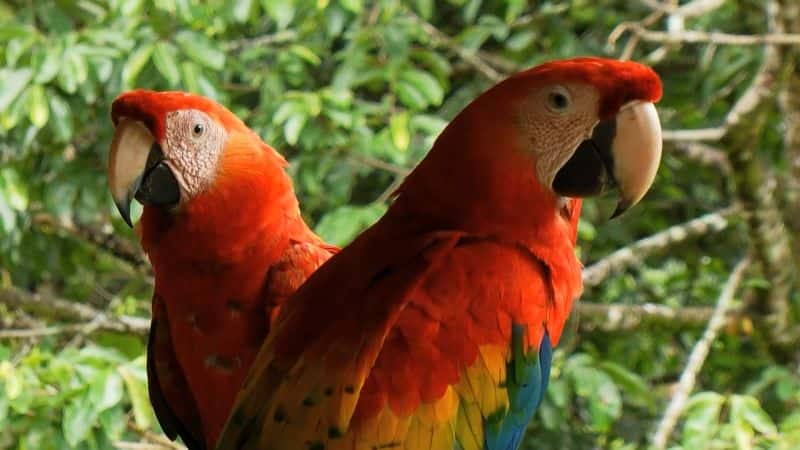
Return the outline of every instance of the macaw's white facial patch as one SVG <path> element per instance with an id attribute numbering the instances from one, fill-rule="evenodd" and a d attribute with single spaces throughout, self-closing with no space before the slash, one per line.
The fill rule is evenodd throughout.
<path id="1" fill-rule="evenodd" d="M 592 85 L 578 83 L 558 84 L 554 83 L 535 89 L 523 103 L 520 112 L 520 126 L 533 154 L 538 178 L 543 187 L 550 188 L 558 171 L 570 159 L 580 143 L 591 136 L 592 130 L 598 122 L 599 93 Z"/>
<path id="2" fill-rule="evenodd" d="M 166 116 L 166 130 L 165 141 L 162 146 L 162 150 L 167 163 L 173 171 L 183 192 L 181 196 L 182 201 L 188 200 L 199 194 L 212 185 L 217 172 L 218 163 L 228 137 L 227 131 L 219 124 L 202 111 L 193 109 L 173 111 Z"/>

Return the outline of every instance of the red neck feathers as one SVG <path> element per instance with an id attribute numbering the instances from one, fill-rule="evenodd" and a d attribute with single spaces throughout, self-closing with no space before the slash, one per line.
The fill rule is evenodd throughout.
<path id="1" fill-rule="evenodd" d="M 492 96 L 485 94 L 461 112 L 439 137 L 428 155 L 400 187 L 397 200 L 392 207 L 393 213 L 416 218 L 435 228 L 453 228 L 475 233 L 495 235 L 530 245 L 540 243 L 549 246 L 562 242 L 570 247 L 574 246 L 581 200 L 560 198 L 549 189 L 543 187 L 537 178 L 533 157 L 515 128 L 515 120 L 509 103 L 515 101 L 495 89 Z"/>
<path id="2" fill-rule="evenodd" d="M 302 219 L 289 176 L 285 171 L 286 162 L 279 154 L 265 144 L 250 130 L 235 130 L 230 132 L 227 144 L 220 161 L 215 182 L 207 191 L 182 205 L 174 213 L 146 206 L 138 228 L 143 247 L 156 267 L 161 263 L 198 262 L 212 262 L 220 264 L 233 264 L 254 256 L 256 250 L 280 255 L 273 247 L 286 241 L 289 236 L 311 233 Z"/>
<path id="3" fill-rule="evenodd" d="M 440 136 L 427 156 L 398 190 L 398 196 L 387 216 L 391 224 L 410 223 L 415 230 L 432 230 L 455 229 L 478 235 L 487 235 L 511 244 L 524 246 L 548 267 L 555 300 L 548 323 L 548 330 L 553 344 L 558 342 L 563 324 L 571 308 L 572 302 L 582 291 L 581 265 L 574 253 L 581 199 L 563 199 L 541 185 L 537 178 L 533 156 L 516 130 L 511 104 L 517 96 L 496 87 L 491 96 L 484 94 L 459 114 Z"/>

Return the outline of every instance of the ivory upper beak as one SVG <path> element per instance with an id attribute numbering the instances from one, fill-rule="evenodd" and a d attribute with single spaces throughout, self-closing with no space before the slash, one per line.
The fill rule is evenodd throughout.
<path id="1" fill-rule="evenodd" d="M 142 176 L 146 168 L 149 152 L 155 141 L 153 136 L 143 123 L 123 117 L 119 121 L 114 134 L 110 150 L 108 165 L 108 178 L 111 195 L 124 220 L 131 226 L 130 211 L 130 204 L 141 182 Z"/>
<path id="2" fill-rule="evenodd" d="M 659 166 L 662 152 L 662 135 L 660 123 L 654 103 L 637 101 L 624 106 L 616 116 L 616 132 L 611 145 L 611 152 L 614 163 L 613 176 L 616 181 L 621 199 L 613 216 L 617 216 L 641 200 L 652 184 Z"/>

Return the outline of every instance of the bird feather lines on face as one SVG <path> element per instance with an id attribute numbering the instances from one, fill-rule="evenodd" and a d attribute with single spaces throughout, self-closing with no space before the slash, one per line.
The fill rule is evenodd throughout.
<path id="1" fill-rule="evenodd" d="M 172 166 L 173 171 L 185 195 L 181 198 L 190 199 L 202 192 L 213 184 L 216 176 L 219 160 L 228 138 L 228 133 L 223 127 L 203 112 L 195 109 L 186 109 L 167 113 L 166 122 L 165 144 L 163 150 L 168 164 Z"/>
<path id="2" fill-rule="evenodd" d="M 558 171 L 570 158 L 580 143 L 591 136 L 592 130 L 597 123 L 597 109 L 599 101 L 599 94 L 593 86 L 583 83 L 570 83 L 566 84 L 549 84 L 540 89 L 536 89 L 528 99 L 521 104 L 521 125 L 531 147 L 535 161 L 537 176 L 541 184 L 548 189 L 552 187 L 553 180 Z"/>

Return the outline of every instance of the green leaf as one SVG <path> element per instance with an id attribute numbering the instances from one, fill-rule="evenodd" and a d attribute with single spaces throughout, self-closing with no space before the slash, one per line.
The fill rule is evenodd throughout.
<path id="1" fill-rule="evenodd" d="M 100 373 L 92 382 L 89 392 L 89 400 L 97 412 L 101 412 L 111 407 L 116 405 L 121 401 L 123 393 L 122 382 L 122 378 L 115 372 L 110 369 L 106 369 Z"/>
<path id="2" fill-rule="evenodd" d="M 13 70 L 5 69 L 0 69 L 0 83 L 3 87 L 0 91 L 0 111 L 7 109 L 11 104 L 25 89 L 32 78 L 33 74 L 32 70 L 26 68 Z"/>
<path id="3" fill-rule="evenodd" d="M 534 31 L 530 30 L 523 30 L 514 34 L 510 38 L 505 41 L 505 45 L 509 50 L 516 51 L 521 51 L 530 46 L 534 41 L 537 35 Z"/>
<path id="4" fill-rule="evenodd" d="M 436 106 L 440 105 L 443 99 L 444 95 L 442 87 L 436 79 L 436 78 L 426 72 L 419 70 L 410 70 L 402 73 L 400 79 L 413 85 L 425 98 L 427 102 Z"/>
<path id="5" fill-rule="evenodd" d="M 146 385 L 146 375 L 141 368 L 129 364 L 120 366 L 118 368 L 119 373 L 123 380 L 129 397 L 131 401 L 134 419 L 137 426 L 142 429 L 147 429 L 151 426 L 153 418 L 153 414 Z"/>
<path id="6" fill-rule="evenodd" d="M 634 403 L 641 405 L 651 405 L 655 402 L 649 387 L 639 375 L 618 364 L 609 361 L 599 362 L 599 367 L 603 370 L 618 384 Z"/>
<path id="7" fill-rule="evenodd" d="M 291 145 L 296 145 L 298 141 L 301 132 L 306 121 L 306 116 L 301 114 L 295 114 L 290 116 L 284 125 L 284 136 L 287 142 Z"/>
<path id="8" fill-rule="evenodd" d="M 172 86 L 177 86 L 180 81 L 180 74 L 176 57 L 176 49 L 172 44 L 162 41 L 155 44 L 152 57 L 154 65 L 159 72 L 168 82 Z"/>
<path id="9" fill-rule="evenodd" d="M 416 10 L 424 19 L 428 20 L 432 17 L 434 9 L 434 2 L 431 0 L 414 0 L 414 6 Z"/>
<path id="10" fill-rule="evenodd" d="M 205 36 L 201 34 L 186 30 L 182 30 L 176 35 L 175 39 L 179 46 L 186 54 L 191 59 L 199 64 L 214 70 L 222 70 L 225 65 L 225 54 L 219 49 L 217 45 Z"/>
<path id="11" fill-rule="evenodd" d="M 147 63 L 149 61 L 153 51 L 153 46 L 149 44 L 144 44 L 135 50 L 128 58 L 122 69 L 122 83 L 125 88 L 131 88 L 135 86 L 136 79 Z"/>
<path id="12" fill-rule="evenodd" d="M 609 431 L 614 421 L 620 417 L 622 409 L 622 403 L 619 391 L 613 380 L 604 372 L 591 366 L 578 366 L 572 371 L 573 381 L 573 387 L 576 393 L 587 400 L 589 415 L 596 430 L 604 433 Z"/>
<path id="13" fill-rule="evenodd" d="M 713 392 L 702 392 L 692 396 L 686 404 L 685 413 L 685 419 L 683 429 L 682 442 L 686 448 L 707 448 L 709 441 L 719 428 L 719 417 L 721 408 L 725 400 L 723 396 Z"/>
<path id="14" fill-rule="evenodd" d="M 778 433 L 776 425 L 769 416 L 762 408 L 756 398 L 751 396 L 731 395 L 731 415 L 732 419 L 746 422 L 759 432 L 769 437 L 775 438 Z"/>
<path id="15" fill-rule="evenodd" d="M 362 0 L 339 0 L 339 4 L 346 9 L 350 11 L 355 14 L 359 14 L 362 10 L 363 6 Z"/>
<path id="16" fill-rule="evenodd" d="M 290 47 L 290 51 L 312 65 L 316 66 L 320 64 L 321 60 L 312 50 L 305 46 L 301 45 L 293 45 Z"/>
<path id="17" fill-rule="evenodd" d="M 73 132 L 73 118 L 68 103 L 61 98 L 58 94 L 50 93 L 48 96 L 49 105 L 54 119 L 50 122 L 51 126 L 55 129 L 58 139 L 63 142 L 69 140 Z"/>
<path id="18" fill-rule="evenodd" d="M 228 8 L 231 12 L 234 20 L 240 23 L 245 23 L 254 14 L 256 3 L 252 0 L 232 0 L 228 2 Z"/>
<path id="19" fill-rule="evenodd" d="M 511 23 L 519 17 L 519 16 L 524 10 L 527 4 L 526 0 L 508 0 L 507 4 L 505 16 L 505 20 L 507 23 Z"/>
<path id="20" fill-rule="evenodd" d="M 375 203 L 365 206 L 342 206 L 324 215 L 316 227 L 316 232 L 326 241 L 336 245 L 343 246 L 348 244 L 362 231 L 378 220 L 386 212 L 386 206 L 382 204 Z"/>
<path id="21" fill-rule="evenodd" d="M 95 412 L 92 408 L 92 404 L 82 395 L 69 402 L 64 410 L 62 428 L 65 439 L 70 446 L 75 447 L 87 438 L 90 432 L 96 416 Z"/>
<path id="22" fill-rule="evenodd" d="M 421 110 L 427 107 L 428 103 L 426 100 L 425 96 L 416 86 L 409 82 L 403 81 L 399 81 L 397 84 L 395 89 L 399 100 L 408 107 L 414 110 Z"/>
<path id="23" fill-rule="evenodd" d="M 268 16 L 275 20 L 278 29 L 283 30 L 291 23 L 295 13 L 295 0 L 263 0 L 263 6 L 266 11 Z"/>
<path id="24" fill-rule="evenodd" d="M 390 131 L 394 145 L 400 150 L 404 151 L 407 149 L 410 142 L 409 125 L 409 116 L 408 112 L 405 112 L 393 115 L 390 119 Z"/>
<path id="25" fill-rule="evenodd" d="M 181 63 L 181 78 L 183 82 L 183 89 L 190 92 L 199 92 L 199 85 L 198 81 L 199 75 L 199 70 L 197 66 L 190 62 L 186 61 Z"/>
<path id="26" fill-rule="evenodd" d="M 58 48 L 50 46 L 39 47 L 33 54 L 31 65 L 36 71 L 35 82 L 41 84 L 50 83 L 57 75 L 61 66 L 61 56 Z"/>
<path id="27" fill-rule="evenodd" d="M 34 85 L 29 89 L 30 91 L 27 100 L 28 117 L 32 124 L 38 128 L 44 127 L 48 121 L 50 112 L 44 89 L 42 85 Z"/>

